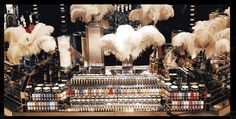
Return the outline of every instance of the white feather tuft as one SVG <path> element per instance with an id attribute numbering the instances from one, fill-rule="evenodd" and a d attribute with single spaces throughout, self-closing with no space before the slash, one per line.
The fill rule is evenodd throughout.
<path id="1" fill-rule="evenodd" d="M 217 40 L 208 46 L 205 53 L 207 59 L 211 57 L 216 57 L 214 56 L 220 55 L 224 53 L 229 53 L 230 51 L 230 40 L 228 39 L 222 38 L 224 39 L 221 39 Z"/>
<path id="2" fill-rule="evenodd" d="M 53 37 L 50 36 L 54 29 L 52 26 L 48 26 L 42 23 L 38 23 L 35 27 L 31 34 L 26 32 L 25 29 L 20 26 L 18 27 L 13 27 L 9 28 L 4 31 L 4 35 L 5 41 L 9 42 L 9 48 L 7 52 L 7 56 L 10 62 L 14 64 L 18 64 L 23 56 L 30 56 L 34 54 L 35 55 L 39 54 L 42 48 L 47 52 L 49 52 L 55 50 L 56 46 L 56 43 L 54 39 L 52 42 Z"/>
<path id="3" fill-rule="evenodd" d="M 40 44 L 41 49 L 42 49 L 47 53 L 54 51 L 55 51 L 56 47 L 57 47 L 55 39 L 51 36 L 43 36 L 45 37 L 40 37 L 43 39 L 41 43 Z"/>
<path id="4" fill-rule="evenodd" d="M 223 16 L 219 15 L 219 16 L 214 18 L 214 19 L 209 20 L 201 21 L 196 22 L 196 25 L 191 28 L 195 31 L 199 30 L 204 29 L 212 33 L 212 34 L 216 34 L 215 33 L 220 31 L 228 27 L 229 23 L 229 18 L 227 16 Z"/>
<path id="5" fill-rule="evenodd" d="M 142 27 L 136 31 L 129 25 L 122 25 L 120 26 L 119 26 L 115 34 L 109 34 L 105 35 L 100 39 L 101 43 L 101 47 L 105 50 L 110 52 L 116 56 L 120 61 L 124 61 L 129 59 L 131 54 L 133 60 L 137 59 L 138 56 L 148 47 L 152 45 L 153 45 L 156 47 L 160 47 L 165 43 L 165 39 L 163 35 L 153 26 L 151 25 Z"/>
<path id="6" fill-rule="evenodd" d="M 20 36 L 21 38 L 21 35 L 27 33 L 23 27 L 21 26 L 17 26 L 19 27 L 10 27 L 4 30 L 4 42 L 9 42 L 9 44 L 13 43 L 17 43 Z"/>
<path id="7" fill-rule="evenodd" d="M 54 30 L 55 29 L 51 26 L 48 26 L 48 25 L 41 23 L 37 23 L 39 24 L 36 24 L 34 29 L 33 30 L 31 34 L 33 34 L 36 38 L 47 35 L 47 36 L 50 35 L 51 35 L 51 34 Z"/>
<path id="8" fill-rule="evenodd" d="M 147 25 L 153 22 L 154 22 L 155 25 L 158 21 L 165 20 L 169 19 L 169 18 L 174 16 L 174 10 L 171 5 L 165 5 L 167 4 L 161 5 L 150 5 L 144 4 L 146 5 L 141 5 L 141 8 L 139 9 L 132 10 L 129 15 L 129 20 L 133 21 L 138 20 L 142 21 L 141 22 L 142 26 Z"/>
<path id="9" fill-rule="evenodd" d="M 175 37 L 172 38 L 172 46 L 177 47 L 179 47 L 183 45 L 185 50 L 186 48 L 187 50 L 188 44 L 188 42 L 192 40 L 192 42 L 195 38 L 195 35 L 191 33 L 187 32 L 180 32 L 182 33 L 178 33 Z"/>
<path id="10" fill-rule="evenodd" d="M 195 46 L 195 47 L 203 49 L 207 47 L 212 41 L 213 43 L 213 38 L 212 33 L 207 30 L 203 29 L 199 29 L 201 30 L 198 30 L 194 32 L 195 36 L 195 42 L 194 40 Z"/>
<path id="11" fill-rule="evenodd" d="M 223 38 L 230 39 L 230 28 L 226 28 L 226 29 L 220 31 L 215 34 L 214 34 L 213 38 L 214 36 L 214 40 L 222 39 Z"/>
<path id="12" fill-rule="evenodd" d="M 7 53 L 7 57 L 9 61 L 10 62 L 14 64 L 20 64 L 20 60 L 21 60 L 25 53 L 25 48 L 22 46 L 17 45 L 19 44 L 13 43 L 9 46 Z"/>
<path id="13" fill-rule="evenodd" d="M 230 7 L 228 7 L 228 8 L 224 10 L 224 14 L 225 12 L 229 17 L 230 15 Z"/>
<path id="14" fill-rule="evenodd" d="M 79 17 L 81 17 L 83 22 L 88 23 L 92 21 L 92 20 L 95 21 L 101 21 L 105 15 L 109 13 L 110 12 L 114 12 L 114 8 L 113 5 L 107 4 L 99 5 L 93 4 L 95 5 L 83 4 L 84 5 L 73 4 L 73 6 L 72 4 L 70 8 L 71 20 L 72 22 L 76 22 L 76 19 Z"/>

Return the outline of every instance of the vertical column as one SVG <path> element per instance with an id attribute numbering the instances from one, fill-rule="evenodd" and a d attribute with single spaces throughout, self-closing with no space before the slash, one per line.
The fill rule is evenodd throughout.
<path id="1" fill-rule="evenodd" d="M 190 5 L 189 19 L 190 23 L 189 21 L 190 24 L 189 24 L 191 31 L 192 29 L 192 28 L 195 24 L 195 17 L 196 19 L 195 14 L 195 10 L 196 6 L 194 5 Z"/>
<path id="2" fill-rule="evenodd" d="M 37 4 L 33 4 L 33 15 L 35 18 L 35 22 L 36 24 L 39 23 L 39 19 L 38 6 Z"/>
<path id="3" fill-rule="evenodd" d="M 65 5 L 64 4 L 60 4 L 60 10 L 61 16 L 60 14 L 61 18 L 60 16 L 61 20 L 60 22 L 61 24 L 61 32 L 65 34 L 67 31 L 67 27 L 66 18 L 66 14 Z"/>

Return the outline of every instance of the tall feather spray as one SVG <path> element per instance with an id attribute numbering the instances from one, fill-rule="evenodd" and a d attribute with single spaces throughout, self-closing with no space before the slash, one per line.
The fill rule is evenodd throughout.
<path id="1" fill-rule="evenodd" d="M 132 55 L 132 59 L 135 60 L 139 57 L 142 52 L 148 47 L 152 45 L 155 47 L 161 47 L 164 43 L 165 45 L 165 38 L 155 27 L 151 25 L 142 27 L 136 31 L 129 25 L 120 25 L 117 29 L 116 33 L 114 34 L 108 34 L 103 36 L 100 40 L 101 44 L 101 48 L 103 48 L 103 50 L 108 51 L 115 55 L 118 59 L 118 60 L 123 61 L 128 60 Z"/>

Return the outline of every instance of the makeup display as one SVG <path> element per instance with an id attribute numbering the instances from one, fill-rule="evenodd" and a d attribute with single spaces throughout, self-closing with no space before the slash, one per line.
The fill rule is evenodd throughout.
<path id="1" fill-rule="evenodd" d="M 201 21 L 195 15 L 202 14 L 198 11 L 196 5 L 184 5 L 183 9 L 179 10 L 178 5 L 160 4 L 75 4 L 68 5 L 64 3 L 56 6 L 59 11 L 60 21 L 58 26 L 52 25 L 41 19 L 44 15 L 40 8 L 45 5 L 32 4 L 30 12 L 22 12 L 25 8 L 21 6 L 8 4 L 6 7 L 4 35 L 4 109 L 9 110 L 13 116 L 55 116 L 108 115 L 112 116 L 123 115 L 145 115 L 156 116 L 183 115 L 205 115 L 203 116 L 213 115 L 222 116 L 230 113 L 230 58 L 230 7 L 224 8 L 218 8 L 218 11 L 206 13 L 210 17 Z M 177 16 L 184 13 L 191 22 L 187 23 L 185 30 L 165 24 L 167 21 L 184 20 Z M 10 20 L 11 16 L 16 19 Z M 19 8 L 21 12 L 18 13 Z"/>

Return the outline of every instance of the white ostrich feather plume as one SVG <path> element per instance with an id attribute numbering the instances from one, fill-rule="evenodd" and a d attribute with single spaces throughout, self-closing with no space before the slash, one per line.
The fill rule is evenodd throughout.
<path id="1" fill-rule="evenodd" d="M 203 49 L 207 47 L 212 41 L 213 43 L 213 37 L 212 33 L 207 30 L 203 29 L 199 29 L 201 30 L 198 30 L 194 32 L 195 36 L 195 47 L 199 48 L 203 48 Z"/>
<path id="2" fill-rule="evenodd" d="M 25 54 L 26 50 L 25 52 L 26 48 L 23 46 L 21 46 L 16 43 L 12 43 L 9 47 L 7 53 L 7 57 L 9 61 L 10 62 L 14 64 L 20 64 L 20 61 Z"/>
<path id="3" fill-rule="evenodd" d="M 101 44 L 101 48 L 105 51 L 111 52 L 113 54 L 121 61 L 123 61 L 128 60 L 132 55 L 132 59 L 135 60 L 145 49 L 151 45 L 152 45 L 155 47 L 161 47 L 164 43 L 165 45 L 165 38 L 155 27 L 151 25 L 142 27 L 136 31 L 129 25 L 120 25 L 117 30 L 115 34 L 108 34 L 103 36 L 100 40 Z"/>
<path id="4" fill-rule="evenodd" d="M 229 17 L 230 15 L 230 7 L 228 7 L 228 8 L 224 10 L 224 14 L 225 12 Z"/>
<path id="5" fill-rule="evenodd" d="M 32 34 L 36 37 L 38 38 L 42 36 L 47 36 L 51 35 L 54 31 L 54 28 L 53 27 L 42 23 L 37 23 L 39 24 L 36 24 L 34 29 L 33 30 L 31 34 Z"/>
<path id="6" fill-rule="evenodd" d="M 219 16 L 214 18 L 214 19 L 209 20 L 201 21 L 196 22 L 195 26 L 194 26 L 191 28 L 195 31 L 203 29 L 210 31 L 212 34 L 216 34 L 215 33 L 220 31 L 228 27 L 229 25 L 229 17 L 225 16 L 223 16 L 219 15 Z"/>
<path id="7" fill-rule="evenodd" d="M 230 28 L 225 28 L 227 29 L 224 29 L 220 31 L 215 34 L 214 35 L 214 40 L 222 39 L 223 38 L 230 39 Z"/>
<path id="8" fill-rule="evenodd" d="M 27 33 L 24 28 L 20 27 L 22 26 L 7 28 L 4 32 L 4 40 L 9 42 L 9 47 L 7 53 L 7 57 L 11 63 L 16 64 L 20 63 L 20 59 L 21 60 L 23 56 L 30 56 L 34 54 L 37 55 L 42 49 L 46 52 L 50 52 L 55 50 L 56 46 L 56 43 L 53 37 L 49 35 L 54 31 L 54 28 L 52 26 L 48 26 L 42 23 L 38 23 L 35 27 L 32 33 Z"/>
<path id="9" fill-rule="evenodd" d="M 41 49 L 45 51 L 47 53 L 55 51 L 56 47 L 57 47 L 56 42 L 54 37 L 50 36 L 44 36 L 40 38 L 42 39 L 42 41 L 40 45 Z"/>
<path id="10" fill-rule="evenodd" d="M 150 23 L 154 22 L 155 25 L 158 21 L 166 20 L 169 19 L 169 18 L 174 16 L 174 8 L 173 10 L 172 5 L 162 4 L 164 5 L 160 4 L 156 5 L 152 5 L 144 4 L 146 5 L 141 5 L 141 8 L 139 9 L 132 10 L 129 15 L 129 20 L 133 21 L 138 20 L 142 21 L 141 22 L 142 26 L 147 25 Z"/>
<path id="11" fill-rule="evenodd" d="M 229 53 L 230 51 L 230 40 L 225 38 L 221 38 L 223 39 L 219 39 L 214 42 L 207 47 L 205 54 L 207 59 L 211 57 L 214 57 L 221 54 L 225 53 Z"/>
<path id="12" fill-rule="evenodd" d="M 185 32 L 180 32 L 182 33 L 178 33 L 177 35 L 172 38 L 172 46 L 177 47 L 179 47 L 183 45 L 184 47 L 184 49 L 186 49 L 188 45 L 188 43 L 190 40 L 194 40 L 195 39 L 195 35 L 193 33 Z"/>
<path id="13" fill-rule="evenodd" d="M 184 50 L 187 50 L 188 54 L 190 55 L 192 59 L 196 58 L 197 55 L 202 51 L 208 47 L 208 45 L 212 43 L 213 41 L 212 34 L 208 31 L 204 30 L 200 29 L 202 30 L 195 31 L 194 33 L 184 32 L 182 32 L 178 34 L 174 37 L 173 36 L 172 42 L 172 46 L 177 47 L 184 45 Z"/>
<path id="14" fill-rule="evenodd" d="M 195 39 L 193 40 L 188 40 L 188 44 L 187 51 L 190 56 L 191 56 L 191 60 L 192 59 L 196 58 L 198 54 L 199 54 L 202 49 L 198 47 L 196 47 L 195 43 Z"/>
<path id="15" fill-rule="evenodd" d="M 109 4 L 100 4 L 102 5 L 94 4 L 73 4 L 72 6 L 71 4 L 70 11 L 71 17 L 71 21 L 75 23 L 77 18 L 80 17 L 81 17 L 83 22 L 88 23 L 94 19 L 94 21 L 101 21 L 106 14 L 110 12 L 114 12 L 114 8 L 113 5 Z"/>
<path id="16" fill-rule="evenodd" d="M 9 44 L 13 43 L 17 43 L 19 38 L 19 37 L 23 36 L 21 35 L 27 33 L 25 29 L 21 26 L 17 26 L 19 27 L 8 27 L 8 28 L 4 30 L 4 42 L 8 42 Z"/>

